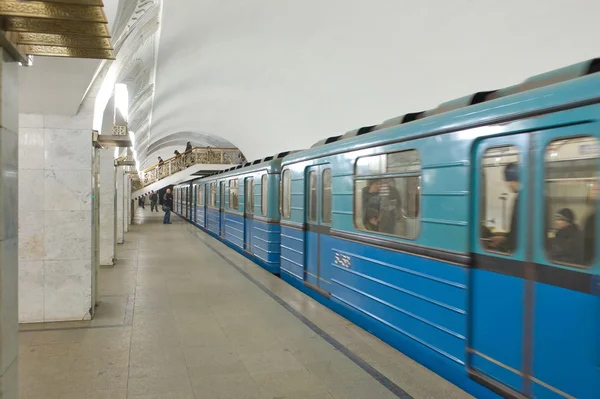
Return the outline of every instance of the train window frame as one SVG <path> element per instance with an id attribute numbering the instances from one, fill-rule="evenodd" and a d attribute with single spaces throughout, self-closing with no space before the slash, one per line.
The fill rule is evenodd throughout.
<path id="1" fill-rule="evenodd" d="M 286 219 L 289 219 L 291 216 L 291 193 L 292 189 L 291 184 L 291 173 L 290 169 L 284 169 L 281 176 L 282 187 L 281 192 L 282 190 L 281 201 L 282 202 L 281 209 L 281 216 Z M 287 191 L 286 188 L 286 179 L 287 181 Z"/>
<path id="2" fill-rule="evenodd" d="M 237 211 L 239 208 L 239 182 L 237 178 L 229 179 L 227 188 L 229 201 L 228 205 L 228 209 Z"/>
<path id="3" fill-rule="evenodd" d="M 266 217 L 268 213 L 268 175 L 266 172 L 265 174 L 261 176 L 261 213 L 263 217 Z"/>
<path id="4" fill-rule="evenodd" d="M 580 135 L 564 136 L 554 138 L 545 145 L 542 151 L 542 157 L 543 165 L 542 169 L 544 197 L 542 229 L 542 243 L 545 260 L 551 264 L 581 270 L 593 269 L 598 259 L 598 255 L 597 250 L 589 263 L 585 264 L 585 259 L 582 259 L 581 263 L 566 262 L 553 259 L 550 252 L 551 246 L 549 241 L 550 230 L 552 229 L 549 224 L 551 207 L 551 201 L 549 201 L 549 192 L 550 190 L 548 182 L 553 181 L 557 181 L 564 178 L 557 178 L 550 179 L 549 166 L 550 162 L 547 158 L 552 146 L 559 142 L 567 143 L 583 139 L 591 139 L 595 141 L 595 146 L 600 147 L 600 139 L 593 135 L 589 134 L 584 134 Z M 600 162 L 600 154 L 596 153 L 596 157 L 587 159 L 595 160 L 595 167 L 591 170 L 595 173 L 595 177 L 584 177 L 580 179 L 589 179 L 590 183 L 584 201 L 588 201 L 589 190 L 598 190 L 597 186 L 600 182 L 600 174 L 598 174 L 598 165 Z M 585 222 L 583 224 L 575 223 L 579 228 L 580 237 L 582 242 L 585 243 L 585 226 L 588 218 L 593 215 L 588 212 L 580 219 Z M 569 158 L 563 160 L 558 160 L 555 162 L 568 161 L 583 161 L 587 158 Z M 595 205 L 595 210 L 593 214 L 597 218 L 599 201 L 597 199 Z M 585 248 L 583 246 L 580 251 L 585 252 Z M 555 151 L 553 156 L 558 156 Z M 577 213 L 574 218 L 577 219 Z"/>
<path id="5" fill-rule="evenodd" d="M 332 191 L 332 180 L 333 176 L 331 167 L 323 169 L 321 173 L 321 219 L 322 223 L 330 225 L 332 222 L 333 200 Z M 326 181 L 325 176 L 327 172 L 329 175 L 329 185 L 326 190 Z M 328 207 L 326 207 L 326 202 L 328 203 Z"/>
<path id="6" fill-rule="evenodd" d="M 400 239 L 412 241 L 418 240 L 422 231 L 422 193 L 423 189 L 422 170 L 422 160 L 420 152 L 417 148 L 407 148 L 405 149 L 381 152 L 358 157 L 354 160 L 353 175 L 352 203 L 353 203 L 352 219 L 354 228 L 358 231 L 365 234 L 371 234 L 388 238 Z M 365 227 L 361 227 L 357 222 L 358 215 L 357 210 L 357 184 L 364 181 L 375 180 L 404 178 L 417 177 L 417 198 L 414 204 L 415 210 L 415 214 L 413 218 L 415 221 L 415 232 L 414 237 L 392 233 L 381 232 L 369 230 Z M 387 167 L 387 156 L 398 154 L 406 154 L 409 153 L 415 154 L 418 161 L 418 169 L 410 171 L 389 173 L 380 173 L 376 174 L 372 173 L 361 173 L 359 170 L 359 162 L 365 159 L 386 156 L 386 169 Z"/>
<path id="7" fill-rule="evenodd" d="M 486 154 L 491 151 L 506 148 L 516 150 L 518 170 L 519 182 L 523 182 L 522 157 L 523 157 L 522 150 L 514 144 L 507 143 L 505 144 L 496 145 L 486 148 L 482 155 L 476 160 L 479 173 L 484 171 L 483 163 Z M 478 222 L 480 227 L 479 229 L 478 240 L 480 248 L 484 251 L 488 253 L 514 258 L 515 257 L 520 246 L 518 235 L 515 241 L 515 247 L 510 251 L 503 251 L 493 248 L 489 248 L 483 245 L 484 240 L 488 240 L 488 238 L 482 238 L 483 227 L 488 227 L 483 224 L 482 219 Z M 488 195 L 487 191 L 483 192 L 487 189 L 485 174 L 480 177 L 480 192 L 476 193 L 479 197 L 480 201 L 477 205 L 480 218 L 485 218 L 487 214 L 483 215 L 484 208 L 487 211 L 487 204 L 482 207 L 482 201 L 486 199 Z M 515 200 L 512 208 L 514 213 L 514 208 L 517 204 Z M 521 196 L 516 200 L 522 201 Z M 521 206 L 524 204 L 520 203 L 517 205 Z M 517 230 L 519 233 L 519 229 L 517 225 Z"/>

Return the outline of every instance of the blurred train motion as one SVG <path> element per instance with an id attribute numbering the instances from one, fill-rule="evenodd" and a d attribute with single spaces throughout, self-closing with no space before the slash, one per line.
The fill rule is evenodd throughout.
<path id="1" fill-rule="evenodd" d="M 248 163 L 175 187 L 175 212 L 301 290 L 465 390 L 477 397 L 548 398 L 600 398 L 600 264 L 598 260 L 598 209 L 600 134 L 600 62 L 599 58 L 528 79 L 525 83 L 499 90 L 478 93 L 443 104 L 432 110 L 412 113 L 321 141 L 308 150 L 282 154 Z"/>

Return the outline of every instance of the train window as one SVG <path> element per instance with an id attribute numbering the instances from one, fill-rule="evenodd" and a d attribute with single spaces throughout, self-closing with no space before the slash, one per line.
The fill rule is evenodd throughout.
<path id="1" fill-rule="evenodd" d="M 268 206 L 268 175 L 266 174 L 261 177 L 261 210 L 262 216 L 267 216 Z"/>
<path id="2" fill-rule="evenodd" d="M 210 183 L 210 200 L 209 205 L 212 207 L 216 207 L 217 205 L 217 186 L 216 182 L 212 182 L 214 183 Z"/>
<path id="3" fill-rule="evenodd" d="M 519 199 L 518 193 L 520 177 L 519 162 L 519 150 L 513 146 L 489 148 L 485 153 L 481 161 L 481 182 L 480 207 L 482 218 L 480 232 L 480 239 L 482 247 L 486 250 L 509 254 L 516 250 L 518 241 L 517 236 L 518 230 L 517 223 Z"/>
<path id="4" fill-rule="evenodd" d="M 238 179 L 233 179 L 229 180 L 229 208 L 234 210 L 238 210 L 239 204 L 238 182 Z"/>
<path id="5" fill-rule="evenodd" d="M 415 239 L 418 235 L 420 227 L 420 214 L 421 164 L 419 155 L 416 150 L 403 151 L 358 158 L 355 165 L 354 204 L 354 221 L 357 229 L 386 234 L 408 239 Z"/>
<path id="6" fill-rule="evenodd" d="M 254 179 L 252 178 L 247 178 L 246 181 L 247 189 L 246 187 L 245 208 L 245 212 L 248 214 L 253 214 L 254 210 Z"/>
<path id="7" fill-rule="evenodd" d="M 593 137 L 586 136 L 559 139 L 550 143 L 545 150 L 545 222 L 544 239 L 547 255 L 551 262 L 581 267 L 593 265 L 595 259 L 596 237 L 596 217 L 598 205 L 598 164 L 600 152 L 600 141 Z"/>
<path id="8" fill-rule="evenodd" d="M 282 217 L 286 218 L 290 218 L 291 202 L 291 178 L 289 170 L 285 170 L 282 175 Z"/>
<path id="9" fill-rule="evenodd" d="M 317 222 L 317 177 L 316 172 L 312 171 L 308 175 L 308 188 L 309 192 L 308 199 L 308 222 Z"/>
<path id="10" fill-rule="evenodd" d="M 197 187 L 197 205 L 200 206 L 204 206 L 204 185 L 202 184 L 198 186 Z"/>
<path id="11" fill-rule="evenodd" d="M 331 223 L 332 219 L 332 173 L 330 167 L 322 172 L 322 223 Z"/>

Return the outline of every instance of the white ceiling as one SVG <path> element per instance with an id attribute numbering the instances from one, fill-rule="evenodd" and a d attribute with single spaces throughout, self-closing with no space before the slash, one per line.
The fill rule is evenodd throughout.
<path id="1" fill-rule="evenodd" d="M 600 3 L 596 0 L 547 0 L 541 8 L 538 1 L 506 0 L 501 2 L 429 0 L 417 2 L 405 0 L 307 0 L 294 2 L 277 0 L 180 0 L 163 2 L 159 30 L 139 33 L 117 56 L 123 65 L 114 76 L 135 88 L 130 94 L 134 112 L 130 115 L 142 164 L 153 163 L 160 143 L 180 132 L 217 136 L 238 146 L 250 160 L 287 150 L 306 148 L 323 138 L 409 112 L 431 108 L 442 102 L 474 92 L 512 85 L 530 76 L 598 56 L 596 16 L 600 14 Z M 48 89 L 27 77 L 29 88 L 42 87 L 42 100 L 28 95 L 21 109 L 50 109 L 71 101 L 64 111 L 73 110 L 88 84 L 82 84 L 70 90 Z M 144 12 L 160 9 L 160 0 L 122 0 L 142 21 Z M 72 70 L 83 71 L 85 67 L 70 59 Z"/>
<path id="2" fill-rule="evenodd" d="M 80 104 L 94 74 L 100 64 L 100 60 L 38 57 L 34 57 L 34 67 L 20 68 L 19 79 L 19 108 L 21 113 L 54 114 L 71 116 L 76 114 Z M 117 15 L 119 0 L 104 0 L 105 10 L 110 30 L 112 28 Z"/>

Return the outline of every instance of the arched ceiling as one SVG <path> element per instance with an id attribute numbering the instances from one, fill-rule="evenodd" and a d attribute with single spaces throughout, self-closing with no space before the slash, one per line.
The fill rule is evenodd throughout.
<path id="1" fill-rule="evenodd" d="M 287 150 L 306 148 L 323 138 L 409 112 L 432 108 L 442 102 L 474 92 L 512 85 L 532 75 L 598 56 L 596 16 L 600 14 L 600 3 L 595 0 L 547 0 L 541 8 L 539 2 L 516 0 L 493 2 L 466 0 L 426 0 L 419 2 L 404 0 L 307 0 L 300 2 L 273 0 L 177 0 L 121 0 L 113 34 L 117 60 L 111 63 L 103 63 L 88 96 L 96 98 L 95 128 L 100 129 L 107 112 L 112 112 L 111 98 L 115 83 L 127 83 L 129 91 L 131 130 L 135 131 L 138 159 L 147 166 L 161 149 L 179 145 L 177 135 L 201 142 L 233 143 L 251 160 Z"/>
<path id="2" fill-rule="evenodd" d="M 294 1 L 268 0 L 187 0 L 184 7 L 177 2 L 164 2 L 151 135 L 157 138 L 168 132 L 199 129 L 227 139 L 242 149 L 249 160 L 283 151 L 306 148 L 321 139 L 408 112 L 432 108 L 442 102 L 470 93 L 514 84 L 529 76 L 598 56 L 596 15 L 600 15 L 600 2 L 593 0 L 547 0 L 542 7 L 535 1 L 509 0 L 498 2 L 463 0 L 427 0 L 418 2 L 405 0 L 316 0 Z"/>

